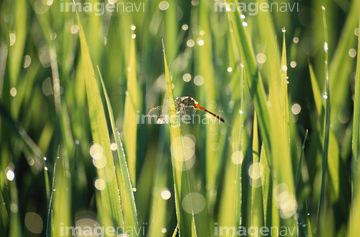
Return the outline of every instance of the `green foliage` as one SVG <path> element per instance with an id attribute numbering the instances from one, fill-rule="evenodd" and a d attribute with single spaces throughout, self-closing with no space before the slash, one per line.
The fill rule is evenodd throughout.
<path id="1" fill-rule="evenodd" d="M 0 236 L 74 236 L 66 231 L 66 227 L 101 227 L 132 236 L 250 236 L 263 236 L 261 228 L 267 228 L 272 236 L 284 235 L 291 236 L 357 236 L 360 207 L 360 160 L 359 144 L 360 94 L 359 58 L 356 53 L 359 46 L 359 1 L 329 1 L 322 7 L 318 1 L 286 1 L 287 11 L 264 11 L 261 6 L 282 2 L 261 0 L 255 2 L 221 1 L 116 1 L 118 12 L 108 12 L 107 1 L 75 1 L 81 7 L 86 3 L 94 7 L 90 13 L 81 8 L 71 12 L 71 1 L 0 1 Z M 199 110 L 190 124 L 177 115 L 175 97 L 191 96 L 202 106 L 224 118 L 225 124 Z M 144 117 L 150 109 L 162 104 L 166 105 L 169 124 L 157 124 Z M 259 6 L 255 15 L 250 6 Z M 115 236 L 111 232 L 104 232 L 102 236 Z"/>

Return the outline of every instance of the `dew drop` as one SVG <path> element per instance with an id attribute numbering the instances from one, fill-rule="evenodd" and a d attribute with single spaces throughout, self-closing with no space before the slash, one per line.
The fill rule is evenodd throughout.
<path id="1" fill-rule="evenodd" d="M 326 92 L 325 92 L 322 97 L 325 99 L 328 99 L 328 96 Z"/>
<path id="2" fill-rule="evenodd" d="M 260 53 L 256 55 L 256 58 L 257 62 L 261 64 L 265 63 L 266 59 L 266 55 L 262 53 Z"/>
<path id="3" fill-rule="evenodd" d="M 112 151 L 116 151 L 117 149 L 117 144 L 115 143 L 111 143 L 110 148 Z"/>
<path id="4" fill-rule="evenodd" d="M 327 52 L 328 50 L 328 46 L 327 42 L 324 42 L 324 51 Z"/>
<path id="5" fill-rule="evenodd" d="M 10 94 L 13 98 L 14 97 L 17 95 L 17 90 L 14 86 L 12 89 L 11 87 Z"/>
<path id="6" fill-rule="evenodd" d="M 199 46 L 203 46 L 204 44 L 204 40 L 203 40 L 199 38 L 198 37 L 197 42 Z"/>
<path id="7" fill-rule="evenodd" d="M 231 160 L 235 165 L 242 164 L 244 157 L 242 151 L 237 151 L 233 152 L 231 156 Z"/>
<path id="8" fill-rule="evenodd" d="M 295 68 L 297 65 L 296 61 L 291 61 L 290 66 L 293 68 Z"/>
<path id="9" fill-rule="evenodd" d="M 13 181 L 15 177 L 15 174 L 13 170 L 9 169 L 8 169 L 6 173 L 6 176 L 9 181 Z"/>
<path id="10" fill-rule="evenodd" d="M 191 79 L 191 75 L 188 73 L 187 73 L 183 75 L 183 79 L 185 82 L 189 82 Z"/>
<path id="11" fill-rule="evenodd" d="M 71 28 L 71 33 L 74 34 L 78 33 L 79 29 L 80 30 L 79 26 L 75 25 L 74 24 Z"/>
<path id="12" fill-rule="evenodd" d="M 162 190 L 161 195 L 162 199 L 166 200 L 170 199 L 171 195 L 171 193 L 169 189 L 165 188 L 166 189 Z"/>
<path id="13" fill-rule="evenodd" d="M 99 144 L 94 143 L 90 148 L 89 151 L 90 154 L 93 159 L 101 159 L 103 156 L 104 155 L 104 151 L 101 145 Z"/>
<path id="14" fill-rule="evenodd" d="M 199 76 L 195 76 L 194 80 L 194 84 L 198 86 L 201 86 L 204 82 L 204 80 L 202 76 L 198 75 Z"/>
<path id="15" fill-rule="evenodd" d="M 187 40 L 186 45 L 189 47 L 194 47 L 195 43 L 196 42 L 192 39 L 188 39 L 190 40 Z"/>
<path id="16" fill-rule="evenodd" d="M 101 191 L 105 189 L 106 185 L 105 181 L 102 179 L 96 179 L 94 183 L 94 185 L 96 189 Z"/>
<path id="17" fill-rule="evenodd" d="M 204 197 L 199 193 L 194 192 L 186 195 L 183 199 L 181 204 L 184 211 L 190 214 L 196 214 L 201 212 L 205 207 L 206 201 Z"/>
<path id="18" fill-rule="evenodd" d="M 354 58 L 356 55 L 356 50 L 353 48 L 351 48 L 348 53 L 350 54 L 348 55 L 352 58 Z"/>
<path id="19" fill-rule="evenodd" d="M 294 103 L 291 108 L 291 112 L 295 115 L 299 114 L 301 111 L 301 107 L 298 103 Z"/>
<path id="20" fill-rule="evenodd" d="M 55 40 L 57 38 L 57 34 L 54 32 L 53 31 L 50 35 L 50 39 L 53 40 Z"/>
<path id="21" fill-rule="evenodd" d="M 14 31 L 13 31 L 9 33 L 10 45 L 11 46 L 13 46 L 15 44 L 16 40 L 16 35 Z"/>
<path id="22" fill-rule="evenodd" d="M 27 54 L 24 58 L 24 62 L 23 66 L 24 68 L 28 68 L 30 66 L 31 62 L 31 57 L 28 55 Z"/>
<path id="23" fill-rule="evenodd" d="M 164 11 L 168 9 L 169 7 L 169 3 L 166 1 L 161 1 L 159 4 L 159 6 L 160 10 Z"/>

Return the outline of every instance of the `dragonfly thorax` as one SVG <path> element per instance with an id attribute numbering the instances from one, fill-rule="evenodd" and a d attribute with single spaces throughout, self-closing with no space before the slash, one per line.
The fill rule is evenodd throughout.
<path id="1" fill-rule="evenodd" d="M 187 96 L 182 96 L 184 97 L 177 97 L 175 100 L 176 107 L 177 106 L 186 106 L 184 107 L 190 106 L 194 106 L 194 105 L 199 103 L 191 97 Z"/>

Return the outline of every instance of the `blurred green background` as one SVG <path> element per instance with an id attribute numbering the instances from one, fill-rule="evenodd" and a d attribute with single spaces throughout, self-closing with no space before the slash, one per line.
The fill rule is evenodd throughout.
<path id="1" fill-rule="evenodd" d="M 360 227 L 356 226 L 360 212 L 360 195 L 356 195 L 358 183 L 359 87 L 357 71 L 357 38 L 359 31 L 359 1 L 338 0 L 332 1 L 246 1 L 241 2 L 153 0 L 115 1 L 77 1 L 79 21 L 68 0 L 2 0 L 0 6 L 0 236 L 72 236 L 62 232 L 65 226 L 109 226 L 122 227 L 122 234 L 134 227 L 142 233 L 126 232 L 131 236 L 241 236 L 240 227 L 257 227 L 259 232 L 247 232 L 246 236 L 261 236 L 260 227 L 296 228 L 295 233 L 282 236 L 356 236 Z M 181 124 L 181 138 L 175 136 L 179 132 L 168 125 L 140 123 L 136 120 L 169 97 L 170 87 L 173 97 L 191 96 L 202 106 L 224 118 L 227 123 L 211 122 L 207 123 Z M 272 4 L 279 7 L 270 12 L 261 10 L 261 4 Z M 110 12 L 105 9 L 112 3 L 118 6 L 118 11 Z M 178 153 L 183 154 L 178 168 Z M 201 118 L 205 118 L 205 113 L 197 111 Z M 116 140 L 117 136 L 122 141 L 122 148 Z M 164 67 L 164 51 L 168 66 Z M 100 72 L 105 86 L 100 84 Z M 274 232 L 271 236 L 282 235 Z"/>

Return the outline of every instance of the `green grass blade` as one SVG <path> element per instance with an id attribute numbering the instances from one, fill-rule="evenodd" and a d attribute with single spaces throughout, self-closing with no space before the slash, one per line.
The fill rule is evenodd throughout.
<path id="1" fill-rule="evenodd" d="M 251 207 L 250 205 L 251 221 L 250 226 L 259 229 L 263 226 L 264 215 L 263 217 L 262 197 L 261 178 L 257 178 L 255 179 L 251 179 L 251 183 L 252 187 L 251 192 Z M 253 149 L 252 153 L 253 157 L 252 170 L 251 174 L 249 170 L 249 176 L 253 176 L 259 173 L 262 174 L 263 167 L 261 167 L 260 160 L 260 152 L 265 152 L 264 150 L 260 151 L 258 132 L 258 126 L 257 124 L 256 113 L 254 117 L 253 130 Z"/>
<path id="2" fill-rule="evenodd" d="M 273 201 L 271 194 L 272 194 L 271 189 L 270 189 L 272 185 L 271 184 L 272 180 L 271 177 L 270 168 L 268 164 L 268 158 L 266 158 L 266 152 L 262 149 L 264 149 L 263 145 L 261 149 L 260 163 L 264 170 L 263 176 L 261 177 L 262 187 L 263 212 L 264 220 L 264 226 L 270 227 L 272 222 L 271 218 L 272 214 L 271 206 L 272 199 Z"/>
<path id="3" fill-rule="evenodd" d="M 174 230 L 172 237 L 176 237 L 179 227 L 178 228 L 178 224 Z"/>
<path id="4" fill-rule="evenodd" d="M 356 71 L 354 95 L 354 108 L 352 136 L 352 178 L 353 176 L 352 184 L 353 188 L 352 193 L 353 191 L 353 197 L 355 197 L 357 183 L 360 177 L 359 146 L 359 135 L 360 131 L 359 127 L 360 127 L 359 123 L 360 119 L 360 58 L 358 54 L 357 58 Z M 358 37 L 358 49 L 360 49 L 360 37 Z M 359 21 L 359 26 L 360 24 L 360 19 Z"/>
<path id="5" fill-rule="evenodd" d="M 328 150 L 329 146 L 329 141 L 330 119 L 330 92 L 329 81 L 328 58 L 328 50 L 327 41 L 328 43 L 327 34 L 327 29 L 326 22 L 325 9 L 322 5 L 323 27 L 324 25 L 325 39 L 324 47 L 325 55 L 325 75 L 326 91 L 326 95 L 325 118 L 324 141 L 323 151 L 322 168 L 322 174 L 321 189 L 319 206 L 317 215 L 318 225 L 319 227 L 320 223 L 320 217 L 324 202 L 325 202 L 325 185 L 326 185 L 325 181 L 327 169 Z"/>
<path id="6" fill-rule="evenodd" d="M 349 227 L 349 236 L 356 236 L 360 231 L 360 226 L 356 223 L 360 218 L 360 167 L 359 144 L 359 137 L 360 129 L 359 131 L 360 109 L 360 58 L 358 54 L 357 59 L 356 69 L 355 84 L 355 88 L 354 93 L 355 91 L 354 102 L 354 108 L 352 138 L 352 198 L 353 196 L 352 209 L 350 214 Z M 360 46 L 360 37 L 358 37 L 358 50 Z M 360 27 L 360 18 L 359 20 L 358 25 Z"/>
<path id="7" fill-rule="evenodd" d="M 136 115 L 137 111 L 141 111 L 141 108 L 139 107 L 139 103 L 141 100 L 140 93 L 138 93 L 138 89 L 136 73 L 136 58 L 135 39 L 132 38 L 130 44 L 130 58 L 128 67 L 127 88 L 127 95 L 125 100 L 124 123 L 124 128 L 123 132 L 124 140 L 124 147 L 126 154 L 127 161 L 129 166 L 130 176 L 132 181 L 132 185 L 135 186 L 136 182 L 136 165 L 137 133 L 137 122 Z"/>
<path id="8" fill-rule="evenodd" d="M 193 217 L 195 216 L 193 212 L 191 218 L 186 218 L 186 213 L 182 207 L 182 203 L 183 199 L 186 195 L 190 194 L 190 183 L 189 178 L 188 171 L 183 171 L 186 164 L 184 156 L 185 153 L 182 140 L 180 127 L 179 126 L 180 122 L 177 117 L 175 110 L 175 106 L 174 99 L 172 93 L 172 85 L 170 77 L 170 74 L 166 58 L 165 51 L 164 42 L 163 45 L 163 50 L 165 73 L 166 87 L 168 107 L 168 111 L 170 126 L 170 138 L 172 150 L 172 164 L 174 184 L 175 199 L 175 203 L 177 220 L 179 228 L 179 236 L 194 236 L 193 228 L 195 225 Z M 192 204 L 192 199 L 190 195 L 190 201 L 191 209 L 193 209 Z"/>
<path id="9" fill-rule="evenodd" d="M 295 189 L 297 189 L 301 174 L 301 170 L 303 155 L 304 155 L 305 143 L 307 139 L 308 134 L 308 130 L 306 130 L 305 138 L 304 138 L 301 150 L 301 152 L 298 164 L 297 166 L 295 183 Z"/>
<path id="10" fill-rule="evenodd" d="M 344 78 L 350 78 L 355 69 L 353 67 L 354 63 L 354 59 L 350 57 L 346 52 L 351 48 L 356 46 L 356 37 L 354 37 L 354 30 L 358 25 L 357 20 L 359 16 L 359 12 L 358 10 L 360 5 L 360 1 L 352 1 L 348 11 L 347 18 L 340 35 L 339 41 L 336 48 L 331 60 L 329 69 L 330 85 L 330 93 L 333 95 L 337 95 L 332 97 L 330 103 L 331 109 L 330 114 L 331 118 L 331 124 L 332 128 L 337 136 L 342 124 L 340 122 L 338 118 L 339 114 L 344 114 L 344 110 L 350 102 L 349 97 L 350 99 L 349 90 L 350 84 L 348 80 L 344 80 Z M 333 29 L 333 26 L 329 27 Z M 328 11 L 330 14 L 331 10 Z"/>
<path id="11" fill-rule="evenodd" d="M 246 73 L 250 76 L 247 76 L 247 83 L 251 93 L 259 123 L 260 132 L 264 143 L 265 151 L 267 153 L 267 157 L 270 158 L 271 151 L 270 138 L 270 117 L 268 109 L 266 103 L 266 99 L 264 87 L 258 70 L 254 52 L 252 46 L 250 39 L 245 27 L 242 23 L 242 21 L 237 11 L 233 12 L 233 11 L 228 14 L 230 27 L 231 37 L 234 37 L 234 49 L 241 51 L 241 57 L 244 62 Z M 233 4 L 237 4 L 234 0 Z"/>
<path id="12" fill-rule="evenodd" d="M 269 78 L 264 75 L 275 75 L 278 71 L 277 67 L 280 65 L 280 54 L 277 46 L 276 33 L 274 28 L 275 26 L 274 22 L 274 18 L 271 13 L 272 12 L 266 11 L 259 11 L 257 15 L 259 31 L 259 34 L 261 38 L 261 43 L 265 45 L 264 54 L 266 55 L 267 59 L 263 66 L 261 70 L 264 76 L 264 80 L 272 80 L 275 78 Z M 258 5 L 264 5 L 270 2 L 266 0 L 258 0 Z M 279 79 L 280 78 L 276 78 L 277 83 Z M 268 93 L 271 94 L 271 92 Z"/>
<path id="13" fill-rule="evenodd" d="M 29 153 L 33 155 L 34 159 L 34 167 L 35 167 L 37 171 L 41 171 L 44 166 L 43 154 L 39 147 L 36 144 L 26 132 L 24 128 L 18 123 L 20 122 L 15 121 L 5 107 L 0 103 L 0 114 L 1 116 L 11 129 L 20 139 L 25 145 L 26 149 Z M 30 160 L 28 160 L 28 161 L 30 165 Z"/>
<path id="14" fill-rule="evenodd" d="M 63 228 L 67 227 L 72 226 L 71 207 L 71 194 L 70 179 L 66 175 L 68 165 L 66 163 L 66 159 L 61 153 L 59 160 L 58 158 L 56 167 L 54 165 L 54 169 L 56 168 L 56 172 L 54 171 L 54 177 L 52 189 L 52 200 L 49 205 L 51 211 L 48 216 L 48 221 L 52 226 L 52 231 L 53 231 L 51 236 L 61 237 L 61 233 L 65 232 Z M 49 220 L 50 216 L 50 222 Z"/>
<path id="15" fill-rule="evenodd" d="M 27 8 L 28 2 L 24 0 L 20 0 L 13 3 L 14 8 L 13 9 L 16 20 L 14 23 L 13 28 L 16 39 L 14 44 L 9 50 L 9 55 L 12 55 L 9 58 L 10 87 L 15 87 L 19 78 L 21 65 L 23 62 L 23 55 L 26 43 L 27 29 L 25 26 L 27 25 L 27 20 L 28 14 Z"/>
<path id="16" fill-rule="evenodd" d="M 103 157 L 100 159 L 106 159 L 106 167 L 97 169 L 98 175 L 102 182 L 102 183 L 106 183 L 105 187 L 101 187 L 101 193 L 102 207 L 106 213 L 111 213 L 110 215 L 114 221 L 116 226 L 123 226 L 122 212 L 120 205 L 118 189 L 119 188 L 116 179 L 116 175 L 114 169 L 114 161 L 111 149 L 110 148 L 110 141 L 107 123 L 104 110 L 98 83 L 93 67 L 86 41 L 84 30 L 78 15 L 77 16 L 78 24 L 80 29 L 79 32 L 81 49 L 81 53 L 83 64 L 85 83 L 91 129 L 92 136 L 94 144 L 99 144 L 103 150 Z"/>
<path id="17" fill-rule="evenodd" d="M 209 19 L 212 10 L 205 4 L 199 4 L 199 28 L 206 33 L 198 36 L 205 42 L 203 46 L 195 48 L 195 60 L 198 61 L 196 73 L 202 76 L 205 80 L 204 86 L 200 86 L 200 99 L 204 98 L 206 102 L 214 101 L 219 105 L 219 95 L 217 87 L 219 82 L 216 81 L 216 72 L 213 65 L 214 58 L 215 56 L 213 50 L 213 41 Z M 219 172 L 222 167 L 222 160 L 218 158 L 221 154 L 221 149 L 214 150 L 215 143 L 220 146 L 223 137 L 220 132 L 220 131 L 224 125 L 217 122 L 213 122 L 210 119 L 208 124 L 202 125 L 202 129 L 206 130 L 206 154 L 204 158 L 206 157 L 205 163 L 206 167 L 206 184 L 207 200 L 210 210 L 214 209 L 216 199 L 216 195 L 210 195 L 215 192 L 219 181 Z M 220 106 L 218 105 L 215 109 L 220 110 Z M 206 103 L 204 106 L 208 108 Z M 203 104 L 203 101 L 198 103 Z"/>
<path id="18" fill-rule="evenodd" d="M 317 111 L 319 115 L 320 118 L 322 114 L 322 107 L 323 109 L 321 92 L 318 85 L 312 65 L 309 62 L 309 69 L 311 82 L 314 99 Z"/>
<path id="19" fill-rule="evenodd" d="M 99 67 L 98 68 L 102 87 L 106 102 L 113 134 L 117 145 L 117 153 L 118 155 L 116 160 L 115 158 L 115 167 L 119 189 L 120 197 L 120 201 L 122 209 L 122 213 L 125 227 L 135 227 L 137 231 L 138 223 L 136 205 L 135 203 L 133 191 L 130 174 L 125 156 L 122 149 L 122 144 L 116 128 L 115 120 L 111 104 L 101 75 Z"/>
<path id="20" fill-rule="evenodd" d="M 52 236 L 53 232 L 53 220 L 52 215 L 53 211 L 53 205 L 52 207 L 54 192 L 55 182 L 56 172 L 56 168 L 58 161 L 59 160 L 55 160 L 54 165 L 53 177 L 51 187 L 50 186 L 48 183 L 50 182 L 45 180 L 47 188 L 48 189 L 52 188 L 51 192 L 49 193 L 49 197 L 47 205 L 48 209 L 47 215 L 46 230 L 46 235 L 47 237 Z M 47 172 L 45 172 L 45 179 L 48 178 Z"/>

